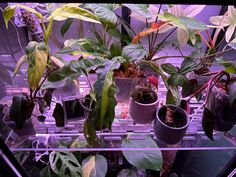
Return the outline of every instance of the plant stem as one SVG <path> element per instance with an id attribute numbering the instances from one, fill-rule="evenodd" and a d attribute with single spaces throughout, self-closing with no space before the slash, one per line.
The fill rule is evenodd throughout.
<path id="1" fill-rule="evenodd" d="M 152 59 L 152 58 L 155 54 L 157 51 L 161 46 L 169 37 L 177 28 L 174 28 L 161 42 L 151 55 L 150 54 L 150 59 Z M 151 60 L 154 61 L 156 60 Z"/>
<path id="2" fill-rule="evenodd" d="M 201 38 L 205 44 L 206 44 L 209 49 L 211 49 L 212 48 L 206 40 L 198 30 L 197 33 Z"/>
<path id="3" fill-rule="evenodd" d="M 153 52 L 152 51 L 151 43 L 150 39 L 150 35 L 148 33 L 148 41 L 149 47 L 148 45 L 149 49 L 149 53 Z M 147 19 L 146 17 L 146 28 L 148 28 L 148 24 Z"/>

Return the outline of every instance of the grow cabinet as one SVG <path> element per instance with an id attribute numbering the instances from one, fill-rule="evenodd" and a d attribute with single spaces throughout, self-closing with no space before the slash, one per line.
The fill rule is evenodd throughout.
<path id="1" fill-rule="evenodd" d="M 216 165 L 217 170 L 211 173 L 199 171 L 199 176 L 229 175 L 235 159 L 231 160 L 236 154 L 236 129 L 234 125 L 236 121 L 235 100 L 236 100 L 235 81 L 236 66 L 235 59 L 234 18 L 236 10 L 233 6 L 209 5 L 122 4 L 85 4 L 67 3 L 63 4 L 31 3 L 1 3 L 2 12 L 1 19 L 1 56 L 0 71 L 2 76 L 0 82 L 2 84 L 0 98 L 2 114 L 0 122 L 1 138 L 6 146 L 1 151 L 21 174 L 15 158 L 5 152 L 13 152 L 25 169 L 31 169 L 33 164 L 40 177 L 50 173 L 56 176 L 118 176 L 126 176 L 130 173 L 135 176 L 184 175 L 190 173 L 191 177 L 195 173 L 186 169 L 195 167 L 186 165 L 193 158 L 189 152 L 201 153 L 223 154 L 225 161 Z M 136 103 L 132 105 L 133 119 L 130 115 L 131 99 Z M 189 159 L 180 158 L 186 151 Z M 227 170 L 222 168 L 229 162 Z M 177 163 L 184 163 L 183 167 Z M 68 157 L 68 163 L 64 163 Z"/>

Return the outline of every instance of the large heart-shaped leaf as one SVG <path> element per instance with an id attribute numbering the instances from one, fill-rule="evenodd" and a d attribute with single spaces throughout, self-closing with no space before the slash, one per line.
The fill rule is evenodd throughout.
<path id="1" fill-rule="evenodd" d="M 19 130 L 23 128 L 26 119 L 30 118 L 34 108 L 34 103 L 29 101 L 25 95 L 20 95 L 18 96 L 14 96 L 12 100 L 12 103 L 10 107 L 9 114 L 11 119 L 15 122 L 16 126 Z"/>
<path id="2" fill-rule="evenodd" d="M 122 51 L 122 56 L 128 60 L 129 61 L 140 60 L 144 58 L 144 56 L 148 54 L 148 51 L 146 49 L 142 48 L 143 47 L 139 44 L 131 44 L 126 46 L 125 46 Z"/>
<path id="3" fill-rule="evenodd" d="M 152 18 L 152 14 L 151 13 L 148 9 L 148 4 L 122 4 L 127 7 L 132 11 L 137 13 L 142 16 L 146 17 L 147 19 Z"/>
<path id="4" fill-rule="evenodd" d="M 105 23 L 112 24 L 116 24 L 117 20 L 116 13 L 115 15 L 114 10 L 119 6 L 115 4 L 102 4 L 98 3 L 96 4 L 86 4 L 86 6 L 94 11 L 95 15 L 97 15 L 98 18 Z"/>
<path id="5" fill-rule="evenodd" d="M 183 16 L 181 16 L 180 19 L 180 23 L 184 25 L 189 29 L 204 30 L 206 30 L 208 28 L 207 25 L 200 21 L 189 17 Z"/>
<path id="6" fill-rule="evenodd" d="M 214 124 L 215 116 L 208 108 L 204 107 L 203 117 L 202 122 L 202 126 L 204 131 L 206 135 L 209 139 L 214 140 L 213 138 L 213 134 Z"/>
<path id="7" fill-rule="evenodd" d="M 28 65 L 28 81 L 29 85 L 32 90 L 36 89 L 43 75 L 46 68 L 48 56 L 49 56 L 49 50 L 47 46 L 43 42 L 39 43 L 32 41 L 27 45 L 26 50 Z"/>
<path id="8" fill-rule="evenodd" d="M 8 6 L 4 9 L 3 13 L 3 17 L 5 22 L 6 27 L 8 28 L 8 23 L 13 16 L 15 12 L 16 8 L 16 6 Z"/>
<path id="9" fill-rule="evenodd" d="M 92 155 L 86 158 L 82 161 L 82 167 L 83 177 L 105 177 L 105 176 L 107 172 L 107 161 L 105 157 L 101 155 L 98 155 L 94 156 Z"/>
<path id="10" fill-rule="evenodd" d="M 143 150 L 135 150 L 129 151 L 123 150 L 122 152 L 124 156 L 130 164 L 131 164 L 137 168 L 145 169 L 149 169 L 159 171 L 162 169 L 162 162 L 163 164 L 162 154 L 160 150 L 148 150 L 148 148 L 158 148 L 158 147 L 154 140 L 149 136 L 145 136 L 145 139 L 141 140 L 133 140 L 128 138 L 123 140 L 122 143 L 122 148 L 130 149 L 139 148 L 143 148 Z"/>
<path id="11" fill-rule="evenodd" d="M 81 177 L 82 175 L 82 171 L 81 166 L 77 159 L 71 152 L 63 151 L 52 151 L 49 156 L 49 160 L 51 168 L 53 172 L 60 176 Z"/>

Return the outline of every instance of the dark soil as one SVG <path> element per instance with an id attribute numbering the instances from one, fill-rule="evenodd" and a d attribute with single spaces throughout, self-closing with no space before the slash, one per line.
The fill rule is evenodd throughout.
<path id="1" fill-rule="evenodd" d="M 161 109 L 160 110 L 158 115 L 161 121 L 167 125 L 171 127 L 173 127 L 177 128 L 182 127 L 186 125 L 187 121 L 184 114 L 178 109 L 174 107 L 172 108 L 171 106 L 171 108 L 173 111 L 173 116 L 174 122 L 172 123 L 167 123 L 166 120 L 166 112 L 167 108 L 166 106 Z"/>
<path id="2" fill-rule="evenodd" d="M 120 68 L 116 70 L 114 70 L 114 77 L 130 78 L 143 77 L 144 77 L 144 73 L 139 71 L 139 67 L 138 69 L 137 65 L 132 64 L 134 63 L 130 63 L 129 62 L 128 67 L 127 69 Z"/>

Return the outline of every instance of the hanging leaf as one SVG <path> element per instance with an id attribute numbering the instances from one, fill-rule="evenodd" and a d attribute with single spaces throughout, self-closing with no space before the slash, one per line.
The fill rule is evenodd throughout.
<path id="1" fill-rule="evenodd" d="M 97 139 L 95 127 L 95 125 L 94 118 L 95 120 L 97 113 L 96 115 L 96 110 L 94 110 L 90 112 L 89 116 L 85 121 L 83 127 L 83 132 L 88 144 L 91 145 L 95 144 Z"/>
<path id="2" fill-rule="evenodd" d="M 140 44 L 131 44 L 126 46 L 125 46 L 122 51 L 122 56 L 127 59 L 127 60 L 131 62 L 132 61 L 138 60 L 142 60 L 148 53 L 148 52 L 145 48 L 144 50 Z"/>
<path id="3" fill-rule="evenodd" d="M 148 148 L 158 148 L 158 147 L 154 140 L 149 136 L 145 136 L 145 139 L 141 140 L 133 140 L 128 138 L 123 140 L 122 143 L 122 148 L 129 149 L 139 148 L 143 148 L 144 150 L 137 150 L 127 151 L 123 150 L 122 152 L 127 161 L 131 164 L 137 168 L 143 169 L 147 169 L 159 171 L 162 169 L 162 162 L 163 164 L 162 154 L 160 150 L 148 150 Z"/>
<path id="4" fill-rule="evenodd" d="M 82 176 L 82 171 L 81 166 L 80 164 L 76 158 L 71 152 L 63 151 L 52 151 L 49 156 L 49 160 L 52 171 L 56 174 L 60 176 L 80 177 Z"/>
<path id="5" fill-rule="evenodd" d="M 186 81 L 188 81 L 187 77 L 181 74 L 174 74 L 170 76 L 167 82 L 168 82 L 169 85 L 176 86 L 183 86 L 184 85 Z"/>
<path id="6" fill-rule="evenodd" d="M 185 97 L 189 96 L 196 92 L 198 88 L 198 81 L 196 79 L 192 79 L 187 81 L 183 84 L 182 91 L 182 96 Z"/>
<path id="7" fill-rule="evenodd" d="M 166 104 L 168 104 L 179 105 L 180 103 L 180 94 L 178 88 L 174 86 L 170 86 L 167 92 Z"/>
<path id="8" fill-rule="evenodd" d="M 215 116 L 208 108 L 204 107 L 203 115 L 202 124 L 203 129 L 206 135 L 209 139 L 214 140 L 213 135 L 214 124 Z"/>
<path id="9" fill-rule="evenodd" d="M 61 104 L 60 103 L 56 103 L 55 110 L 54 108 L 53 114 L 52 116 L 54 117 L 56 124 L 57 127 L 63 127 L 65 125 L 64 110 Z"/>
<path id="10" fill-rule="evenodd" d="M 122 4 L 127 7 L 132 11 L 137 13 L 142 16 L 143 16 L 148 19 L 152 18 L 152 14 L 151 13 L 148 9 L 149 5 L 147 4 Z"/>
<path id="11" fill-rule="evenodd" d="M 73 23 L 73 19 L 69 18 L 68 18 L 62 26 L 61 29 L 60 33 L 61 32 L 62 37 L 64 37 L 64 35 L 68 30 L 72 24 Z"/>
<path id="12" fill-rule="evenodd" d="M 19 70 L 22 65 L 27 62 L 27 56 L 25 55 L 23 55 L 17 62 L 14 72 L 13 78 L 14 77 L 15 77 L 16 74 Z"/>
<path id="13" fill-rule="evenodd" d="M 8 22 L 10 21 L 14 14 L 16 9 L 16 6 L 8 6 L 4 9 L 3 14 L 3 16 L 5 23 L 7 30 L 8 28 Z"/>
<path id="14" fill-rule="evenodd" d="M 182 16 L 178 19 L 180 19 L 180 23 L 184 25 L 189 29 L 202 30 L 204 30 L 208 29 L 207 25 L 200 21 L 196 19 L 184 16 Z"/>
<path id="15" fill-rule="evenodd" d="M 15 122 L 17 128 L 20 130 L 23 128 L 25 121 L 26 120 L 30 118 L 32 114 L 34 107 L 35 106 L 33 102 L 28 101 L 28 100 L 26 96 L 22 94 L 23 95 L 15 96 L 13 97 L 11 107 L 10 105 L 9 115 L 11 119 Z"/>
<path id="16" fill-rule="evenodd" d="M 52 96 L 54 89 L 48 88 L 50 89 L 47 89 L 44 95 L 44 101 L 45 101 L 47 106 L 50 107 L 52 99 Z"/>
<path id="17" fill-rule="evenodd" d="M 177 74 L 178 73 L 178 69 L 173 65 L 169 63 L 164 63 L 166 64 L 162 64 L 161 66 L 163 70 L 164 71 L 169 74 Z"/>
<path id="18" fill-rule="evenodd" d="M 82 167 L 83 177 L 105 177 L 107 172 L 107 161 L 105 157 L 101 155 L 95 155 L 97 156 L 90 155 L 89 157 L 85 158 L 82 162 Z"/>
<path id="19" fill-rule="evenodd" d="M 46 68 L 48 56 L 49 49 L 48 48 L 43 42 L 39 43 L 32 41 L 27 45 L 26 50 L 28 65 L 28 81 L 29 85 L 32 90 L 36 89 L 43 75 Z"/>

